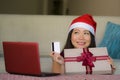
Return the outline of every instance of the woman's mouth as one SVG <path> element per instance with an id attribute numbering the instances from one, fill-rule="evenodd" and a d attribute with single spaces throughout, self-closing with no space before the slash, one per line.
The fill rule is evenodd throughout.
<path id="1" fill-rule="evenodd" d="M 85 45 L 85 42 L 77 42 L 77 44 L 81 46 Z"/>

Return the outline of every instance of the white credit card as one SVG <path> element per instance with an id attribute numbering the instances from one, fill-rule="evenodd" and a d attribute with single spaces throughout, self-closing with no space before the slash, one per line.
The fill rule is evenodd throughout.
<path id="1" fill-rule="evenodd" d="M 52 42 L 52 51 L 53 51 L 60 54 L 60 42 Z"/>

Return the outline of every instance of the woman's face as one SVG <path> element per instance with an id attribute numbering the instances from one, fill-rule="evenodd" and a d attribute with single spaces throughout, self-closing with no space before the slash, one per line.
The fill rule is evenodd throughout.
<path id="1" fill-rule="evenodd" d="M 77 48 L 86 48 L 90 45 L 91 41 L 90 32 L 87 30 L 83 28 L 74 28 L 74 29 L 71 36 L 71 41 L 74 47 Z"/>

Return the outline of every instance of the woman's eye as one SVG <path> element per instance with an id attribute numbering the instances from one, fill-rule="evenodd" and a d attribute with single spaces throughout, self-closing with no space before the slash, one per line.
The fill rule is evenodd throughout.
<path id="1" fill-rule="evenodd" d="M 77 32 L 74 32 L 74 34 L 78 34 L 80 32 L 75 31 Z"/>
<path id="2" fill-rule="evenodd" d="M 91 34 L 88 32 L 83 33 L 86 35 L 87 35 Z"/>

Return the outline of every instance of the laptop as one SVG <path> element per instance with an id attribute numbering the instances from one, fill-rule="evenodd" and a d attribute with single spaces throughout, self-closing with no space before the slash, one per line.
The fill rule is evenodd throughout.
<path id="1" fill-rule="evenodd" d="M 38 76 L 44 77 L 49 76 L 54 76 L 59 75 L 59 73 L 45 72 L 40 72 L 42 71 L 41 68 L 39 52 L 39 44 L 36 42 L 12 42 L 4 41 L 3 44 L 3 50 L 4 54 L 5 66 L 6 72 L 13 74 L 27 75 Z"/>

